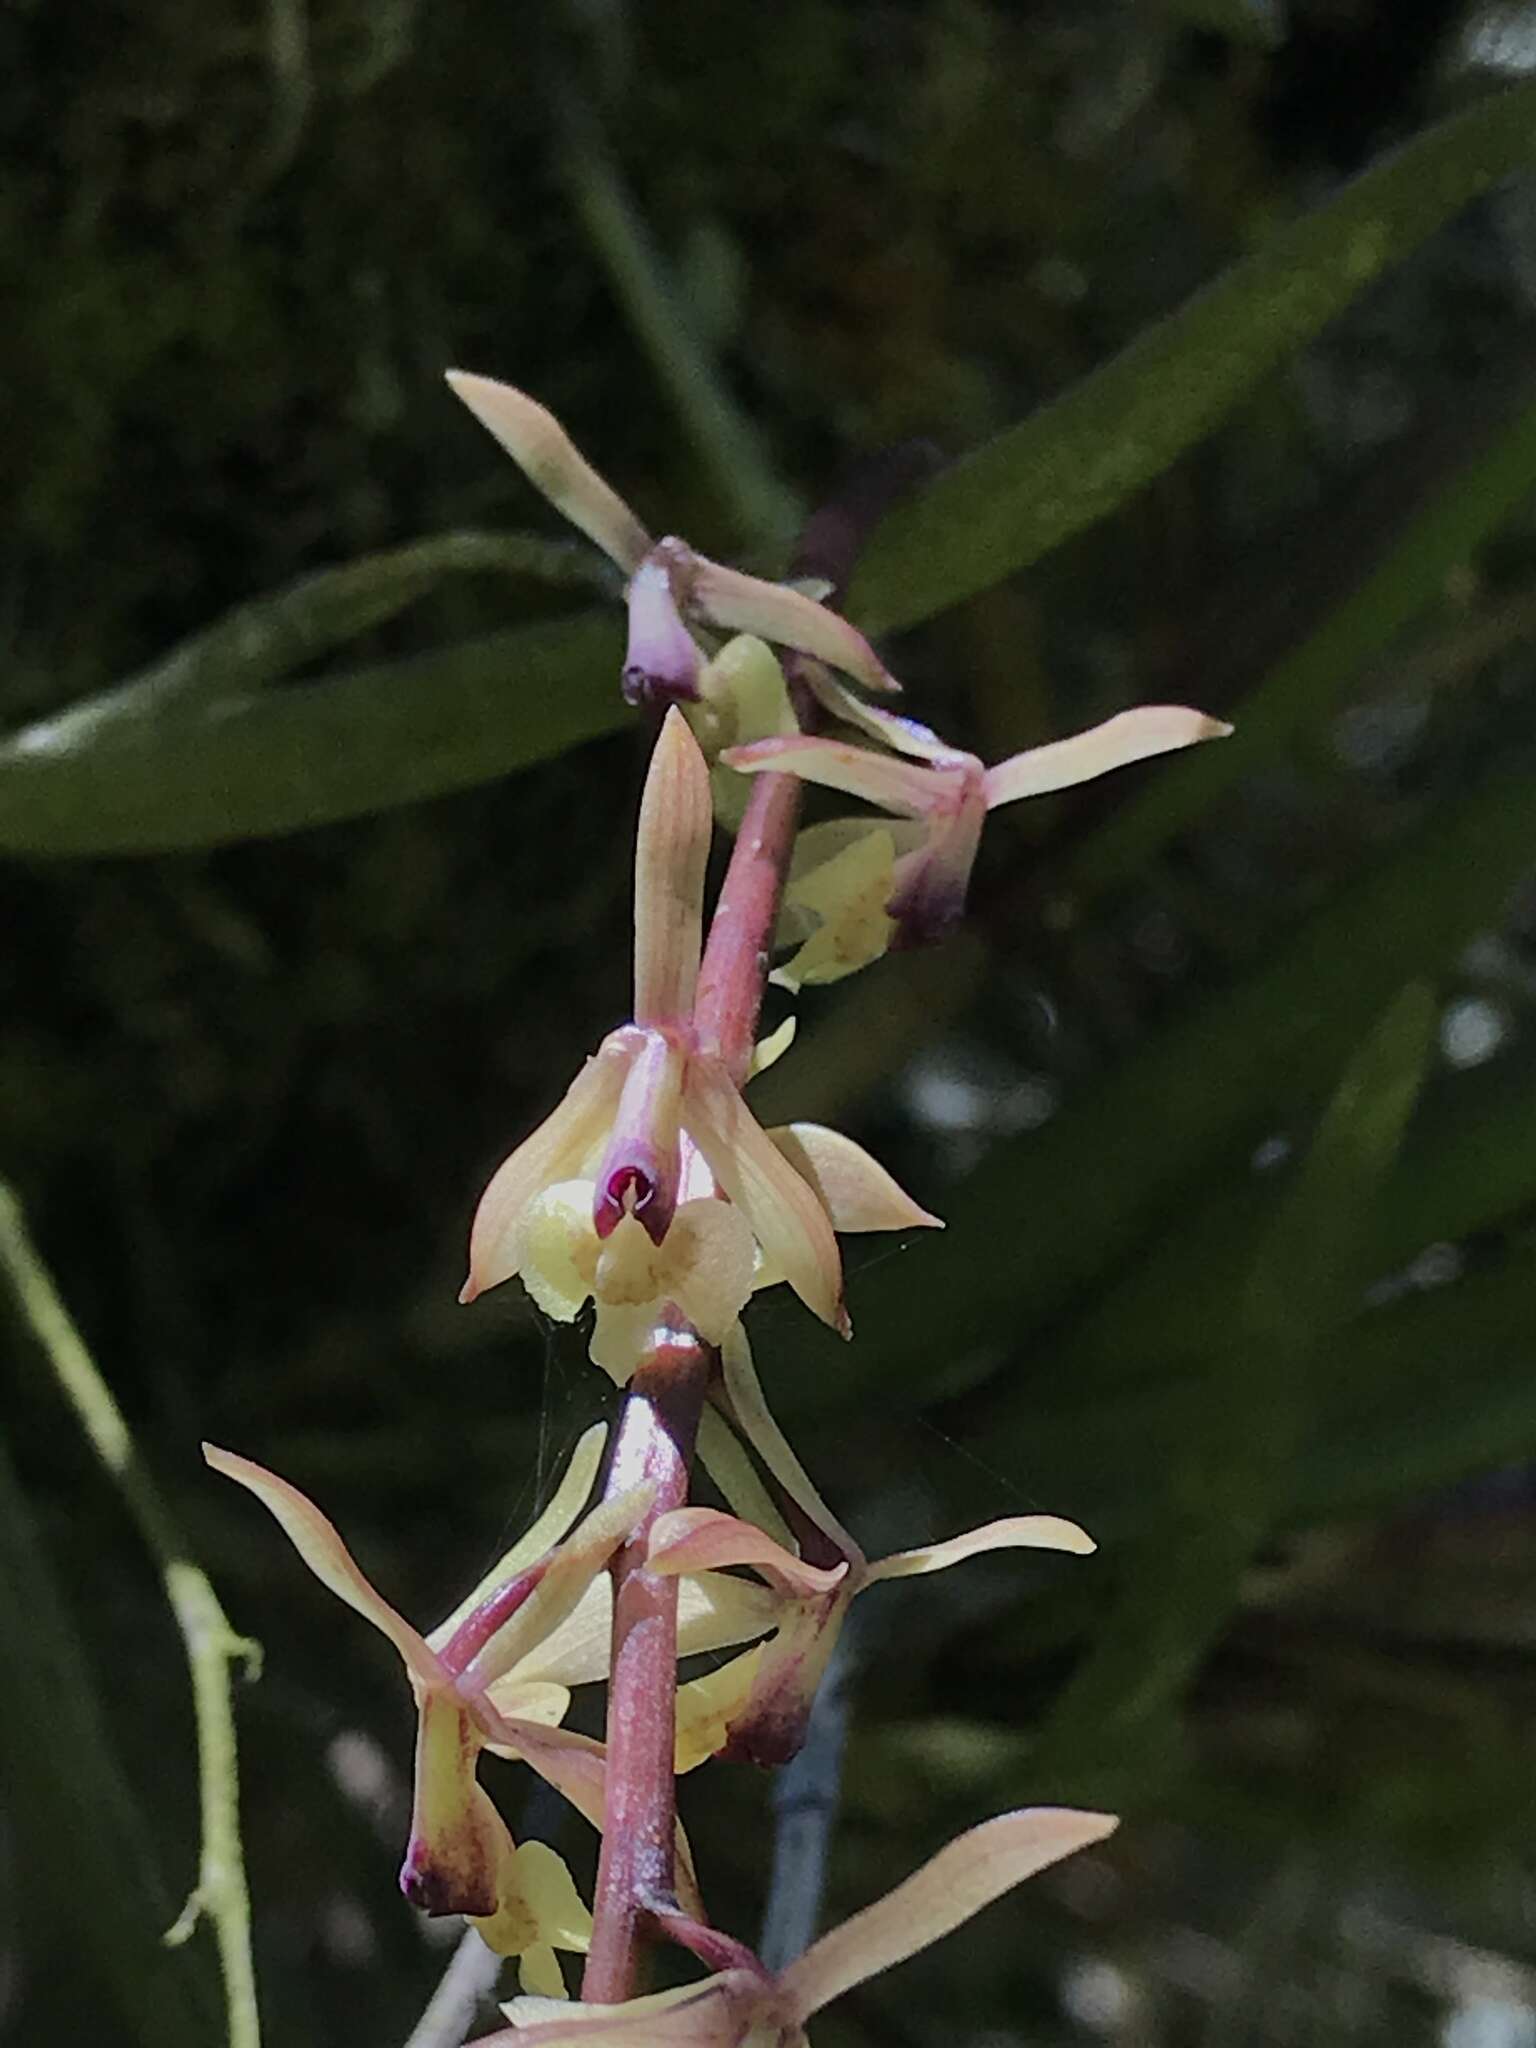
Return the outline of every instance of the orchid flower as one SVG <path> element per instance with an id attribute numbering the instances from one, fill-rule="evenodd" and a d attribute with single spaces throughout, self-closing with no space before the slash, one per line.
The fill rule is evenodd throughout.
<path id="1" fill-rule="evenodd" d="M 515 1843 L 476 1777 L 480 1749 L 527 1761 L 599 1827 L 603 1810 L 602 1746 L 558 1728 L 574 1672 L 548 1647 L 648 1507 L 652 1489 L 643 1485 L 600 1505 L 578 1522 L 601 1459 L 605 1428 L 598 1424 L 581 1438 L 550 1506 L 472 1595 L 429 1636 L 423 1636 L 380 1595 L 360 1570 L 334 1526 L 304 1495 L 273 1473 L 237 1455 L 204 1445 L 208 1465 L 246 1487 L 272 1513 L 316 1578 L 388 1638 L 404 1663 L 419 1714 L 412 1823 L 399 1883 L 407 1898 L 429 1914 L 465 1913 L 496 1952 L 519 1955 L 523 1983 L 555 1997 L 564 1995 L 554 1950 L 585 1952 L 592 1923 L 563 1861 L 542 1843 Z"/>
<path id="2" fill-rule="evenodd" d="M 898 688 L 867 641 L 854 627 L 797 586 L 766 581 L 714 562 L 673 536 L 655 543 L 635 515 L 583 457 L 553 415 L 518 389 L 482 376 L 452 370 L 448 384 L 553 506 L 606 554 L 627 579 L 629 640 L 622 680 L 623 693 L 629 702 L 664 706 L 697 700 L 704 657 L 689 626 L 748 634 L 820 658 L 876 692 Z"/>
<path id="3" fill-rule="evenodd" d="M 814 1943 L 804 1954 L 777 1973 L 743 1967 L 729 1969 L 695 1983 L 612 2006 L 521 1997 L 502 2006 L 510 2027 L 482 2038 L 470 2048 L 805 2048 L 807 2020 L 850 1989 L 936 1943 L 1018 1884 L 1078 1850 L 1105 1839 L 1118 1824 L 1113 1815 L 1038 1807 L 1004 1814 L 966 1831 L 887 1895 Z"/>
<path id="4" fill-rule="evenodd" d="M 539 1307 L 557 1320 L 573 1320 L 589 1297 L 597 1303 L 591 1357 L 623 1384 L 670 1302 L 711 1344 L 721 1342 L 754 1288 L 782 1279 L 829 1325 L 848 1335 L 835 1230 L 899 1229 L 936 1224 L 863 1149 L 838 1134 L 808 1124 L 766 1133 L 752 1115 L 721 1058 L 699 1042 L 692 1016 L 701 954 L 704 877 L 712 824 L 708 769 L 684 719 L 673 706 L 658 736 L 642 799 L 636 849 L 634 1021 L 608 1034 L 553 1113 L 495 1172 L 473 1218 L 465 1301 L 517 1274 Z"/>
<path id="5" fill-rule="evenodd" d="M 721 761 L 743 773 L 784 772 L 865 800 L 898 820 L 891 824 L 859 818 L 832 821 L 801 834 L 785 899 L 787 912 L 813 927 L 801 949 L 772 978 L 790 988 L 840 979 L 897 945 L 921 944 L 947 935 L 963 913 L 969 880 L 986 814 L 1004 804 L 1078 785 L 1124 765 L 1230 733 L 1230 725 L 1187 707 L 1160 705 L 1134 708 L 1076 735 L 1019 753 L 989 768 L 974 755 L 949 746 L 919 722 L 864 703 L 813 662 L 804 671 L 829 711 L 889 752 L 841 739 L 784 733 L 723 750 Z"/>
<path id="6" fill-rule="evenodd" d="M 773 1634 L 741 1656 L 679 1688 L 675 1768 L 685 1773 L 714 1753 L 767 1765 L 785 1762 L 801 1748 L 815 1694 L 853 1600 L 872 1583 L 935 1573 L 986 1551 L 1027 1548 L 1091 1554 L 1097 1546 L 1077 1524 L 1051 1515 L 1008 1516 L 939 1543 L 871 1561 L 827 1507 L 767 1409 L 745 1337 L 738 1327 L 721 1353 L 724 1385 L 737 1428 L 758 1454 L 803 1525 L 814 1531 L 824 1553 L 839 1560 L 825 1567 L 807 1562 L 789 1547 L 788 1531 L 775 1513 L 772 1524 L 695 1506 L 657 1516 L 648 1539 L 648 1566 L 660 1574 L 680 1575 L 707 1598 L 722 1634 L 735 1621 L 743 1642 L 763 1628 L 766 1590 Z M 744 1566 L 757 1574 L 763 1586 L 731 1575 Z M 733 1490 L 726 1475 L 716 1473 L 729 1497 Z"/>

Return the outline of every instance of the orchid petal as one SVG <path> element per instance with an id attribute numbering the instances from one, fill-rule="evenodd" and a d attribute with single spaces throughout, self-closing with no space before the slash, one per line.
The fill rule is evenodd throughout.
<path id="1" fill-rule="evenodd" d="M 488 1687 L 485 1695 L 501 1715 L 550 1727 L 560 1726 L 569 1710 L 572 1695 L 566 1685 L 524 1676 L 520 1665 Z"/>
<path id="2" fill-rule="evenodd" d="M 1052 1515 L 1035 1515 L 1000 1519 L 939 1543 L 896 1553 L 869 1566 L 868 1581 L 911 1577 L 946 1569 L 985 1551 L 1018 1548 L 1046 1549 L 1080 1555 L 1092 1555 L 1097 1547 L 1092 1538 L 1076 1524 Z"/>
<path id="3" fill-rule="evenodd" d="M 796 1551 L 795 1540 L 739 1438 L 716 1409 L 707 1405 L 701 1414 L 697 1438 L 698 1460 L 735 1513 L 769 1533 L 786 1551 Z"/>
<path id="4" fill-rule="evenodd" d="M 409 1902 L 433 1917 L 458 1912 L 481 1918 L 496 1914 L 502 1903 L 499 1878 L 503 1864 L 511 1858 L 511 1843 L 505 1825 L 475 1778 L 481 1735 L 462 1701 L 442 1689 L 425 1690 L 419 1704 L 410 1836 L 400 1875 L 400 1889 Z"/>
<path id="5" fill-rule="evenodd" d="M 502 1626 L 495 1630 L 456 1676 L 457 1688 L 467 1698 L 483 1691 L 518 1664 L 531 1650 L 574 1612 L 586 1590 L 617 1549 L 626 1541 L 654 1499 L 654 1485 L 647 1481 L 599 1504 L 577 1527 L 574 1533 L 550 1554 L 539 1583 Z"/>
<path id="6" fill-rule="evenodd" d="M 792 880 L 785 896 L 790 913 L 809 913 L 816 926 L 794 957 L 773 973 L 772 981 L 790 988 L 831 983 L 872 963 L 888 950 L 898 927 L 887 909 L 896 885 L 895 834 L 884 825 L 871 827 L 862 819 L 840 849 Z"/>
<path id="7" fill-rule="evenodd" d="M 590 1361 L 608 1373 L 619 1388 L 626 1386 L 646 1352 L 651 1349 L 657 1333 L 665 1327 L 661 1322 L 661 1301 L 654 1299 L 639 1303 L 611 1303 L 598 1299 L 593 1330 L 588 1349 Z"/>
<path id="8" fill-rule="evenodd" d="M 803 664 L 800 673 L 821 705 L 834 717 L 892 751 L 937 765 L 949 765 L 966 757 L 920 721 L 865 702 L 820 663 L 810 659 Z"/>
<path id="9" fill-rule="evenodd" d="M 913 764 L 853 743 L 799 734 L 760 740 L 722 751 L 720 761 L 741 773 L 773 772 L 794 774 L 804 780 L 854 796 L 901 816 L 923 818 L 943 796 L 949 771 Z"/>
<path id="10" fill-rule="evenodd" d="M 740 1210 L 718 1199 L 706 1198 L 684 1203 L 676 1213 L 666 1244 L 673 1296 L 686 1317 L 709 1344 L 718 1345 L 741 1312 L 752 1290 L 756 1250 L 752 1229 Z"/>
<path id="11" fill-rule="evenodd" d="M 699 696 L 716 714 L 717 747 L 724 743 L 740 743 L 800 729 L 778 658 L 764 640 L 752 634 L 737 634 L 706 664 L 699 679 Z"/>
<path id="12" fill-rule="evenodd" d="M 560 1104 L 497 1169 L 480 1200 L 471 1229 L 469 1276 L 459 1298 L 464 1302 L 512 1277 L 519 1269 L 517 1233 L 527 1207 L 542 1190 L 571 1176 L 612 1118 L 637 1047 L 637 1034 L 623 1030 L 610 1034 L 573 1080 Z"/>
<path id="13" fill-rule="evenodd" d="M 952 1842 L 900 1886 L 822 1938 L 778 1975 L 778 1989 L 786 2013 L 800 2022 L 854 1986 L 935 1943 L 1014 1886 L 1076 1850 L 1108 1837 L 1118 1823 L 1114 1816 L 1063 1809 L 1039 1808 L 1006 1814 L 978 1826 Z"/>
<path id="14" fill-rule="evenodd" d="M 1187 707 L 1156 705 L 1133 708 L 1079 734 L 1020 753 L 988 769 L 985 778 L 987 808 L 1074 786 L 1131 763 L 1206 740 L 1230 735 L 1231 725 Z"/>
<path id="15" fill-rule="evenodd" d="M 717 1754 L 771 1768 L 787 1763 L 803 1747 L 817 1690 L 826 1674 L 856 1588 L 850 1579 L 841 1589 L 813 1601 L 785 1604 L 779 1628 L 762 1646 L 748 1697 L 732 1712 Z"/>
<path id="16" fill-rule="evenodd" d="M 766 1133 L 781 1153 L 813 1189 L 840 1234 L 927 1227 L 944 1228 L 943 1221 L 918 1205 L 865 1149 L 841 1133 L 813 1123 L 798 1122 Z"/>
<path id="17" fill-rule="evenodd" d="M 653 751 L 640 806 L 635 863 L 635 1020 L 642 1025 L 678 1023 L 691 1012 L 701 950 L 703 892 L 713 821 L 708 767 L 683 714 L 674 705 L 667 713 Z"/>
<path id="18" fill-rule="evenodd" d="M 649 1533 L 647 1552 L 648 1568 L 660 1574 L 690 1574 L 742 1565 L 754 1569 L 793 1598 L 818 1598 L 833 1592 L 849 1571 L 846 1562 L 826 1570 L 807 1564 L 750 1523 L 707 1507 L 672 1510 L 658 1516 Z"/>
<path id="19" fill-rule="evenodd" d="M 376 1591 L 355 1562 L 340 1535 L 328 1518 L 295 1487 L 254 1462 L 206 1443 L 202 1447 L 205 1460 L 212 1469 L 246 1487 L 276 1519 L 308 1568 L 329 1590 L 386 1636 L 401 1656 L 413 1681 L 422 1689 L 446 1684 L 447 1674 L 423 1637 Z"/>
<path id="20" fill-rule="evenodd" d="M 862 1565 L 863 1555 L 858 1545 L 825 1503 L 768 1408 L 744 1329 L 738 1322 L 721 1347 L 722 1374 L 736 1425 L 785 1494 L 849 1561 Z"/>
<path id="21" fill-rule="evenodd" d="M 572 2048 L 738 2048 L 750 2026 L 753 2010 L 765 2000 L 765 1985 L 744 1971 L 729 1971 L 699 1982 L 615 2004 L 569 2003 L 533 1998 L 515 1998 L 501 2007 L 511 2026 L 471 2044 L 471 2048 Z"/>
<path id="22" fill-rule="evenodd" d="M 841 1260 L 830 1220 L 808 1185 L 773 1146 L 722 1068 L 713 1060 L 698 1058 L 690 1062 L 684 1102 L 684 1122 L 726 1195 L 740 1208 L 765 1254 L 783 1273 L 796 1294 L 818 1316 L 845 1336 L 852 1334 L 842 1302 Z"/>
<path id="23" fill-rule="evenodd" d="M 535 1943 L 521 1952 L 518 1971 L 519 1983 L 525 1993 L 559 2002 L 568 1999 L 560 1964 L 553 1948 L 545 1943 Z"/>
<path id="24" fill-rule="evenodd" d="M 884 694 L 901 688 L 881 662 L 866 638 L 845 618 L 789 586 L 766 581 L 695 555 L 690 562 L 689 606 L 722 630 L 754 634 L 770 642 L 816 656 L 849 674 L 867 688 Z"/>
<path id="25" fill-rule="evenodd" d="M 509 1232 L 510 1255 L 527 1294 L 541 1311 L 555 1321 L 573 1322 L 592 1293 L 600 1246 L 592 1221 L 595 1183 L 589 1178 L 554 1181 L 532 1197 Z"/>
<path id="26" fill-rule="evenodd" d="M 562 426 L 547 409 L 516 388 L 483 376 L 454 370 L 446 374 L 451 389 L 512 457 L 536 489 L 565 517 L 609 556 L 626 575 L 632 573 L 651 548 L 650 538 L 632 512 L 575 447 Z"/>
<path id="27" fill-rule="evenodd" d="M 718 1753 L 726 1743 L 731 1723 L 742 1715 L 755 1688 L 764 1648 L 760 1645 L 724 1665 L 678 1687 L 674 1745 L 674 1768 L 676 1775 L 685 1775 Z"/>
<path id="28" fill-rule="evenodd" d="M 563 1858 L 547 1844 L 532 1840 L 520 1843 L 515 1852 L 516 1877 L 538 1921 L 541 1942 L 572 1953 L 585 1953 L 591 1944 L 592 1917 Z"/>
<path id="29" fill-rule="evenodd" d="M 778 1026 L 755 1044 L 748 1068 L 747 1080 L 750 1081 L 773 1066 L 789 1049 L 796 1035 L 798 1019 L 791 1011 Z"/>
<path id="30" fill-rule="evenodd" d="M 523 1537 L 511 1547 L 461 1604 L 426 1639 L 433 1651 L 440 1651 L 461 1624 L 492 1592 L 527 1569 L 563 1538 L 576 1521 L 590 1493 L 600 1465 L 607 1436 L 607 1424 L 595 1423 L 580 1436 L 557 1488 L 547 1506 Z"/>
<path id="31" fill-rule="evenodd" d="M 560 1717 L 541 1713 L 525 1714 L 518 1701 L 545 1692 L 568 1698 L 568 1688 L 606 1678 L 610 1667 L 612 1602 L 611 1583 L 605 1574 L 595 1578 L 572 1613 L 509 1672 L 486 1688 L 486 1696 L 500 1714 L 555 1723 Z M 768 1588 L 750 1580 L 712 1573 L 683 1578 L 679 1587 L 678 1656 L 682 1658 L 741 1645 L 771 1630 L 778 1619 L 778 1597 Z"/>

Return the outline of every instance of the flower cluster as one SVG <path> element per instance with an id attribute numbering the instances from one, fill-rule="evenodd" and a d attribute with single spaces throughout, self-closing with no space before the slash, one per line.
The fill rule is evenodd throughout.
<path id="1" fill-rule="evenodd" d="M 823 1323 L 849 1336 L 838 1232 L 909 1231 L 939 1224 L 855 1141 L 812 1122 L 764 1130 L 742 1091 L 793 1037 L 792 1017 L 747 1057 L 773 947 L 793 950 L 772 977 L 791 990 L 851 974 L 893 947 L 941 938 L 960 916 L 987 812 L 1227 730 L 1185 707 L 1147 707 L 990 767 L 850 686 L 887 696 L 898 687 L 863 635 L 824 603 L 826 587 L 774 584 L 715 563 L 673 536 L 655 542 L 542 406 L 486 378 L 455 375 L 452 386 L 555 506 L 614 560 L 625 577 L 630 637 L 620 685 L 627 700 L 661 713 L 635 831 L 633 1011 L 588 1056 L 556 1108 L 496 1169 L 472 1218 L 465 1302 L 517 1276 L 544 1314 L 570 1323 L 592 1306 L 590 1358 L 633 1394 L 625 1414 L 656 1430 L 651 1458 L 606 1453 L 601 1425 L 581 1439 L 547 1511 L 442 1625 L 423 1636 L 367 1580 L 327 1518 L 284 1479 L 210 1446 L 207 1461 L 261 1500 L 319 1580 L 391 1641 L 404 1666 L 418 1717 L 412 1828 L 399 1881 L 425 1912 L 466 1914 L 494 1950 L 519 1957 L 523 1988 L 494 2043 L 603 2048 L 795 2048 L 808 2017 L 845 1989 L 933 1941 L 1016 1883 L 1113 1829 L 1112 1817 L 1036 1808 L 975 1826 L 903 1884 L 776 1974 L 708 1924 L 673 1802 L 673 1777 L 714 1756 L 780 1765 L 802 1745 L 814 1695 L 851 1604 L 873 1582 L 931 1575 L 986 1551 L 1092 1552 L 1083 1530 L 1050 1514 L 1013 1517 L 872 1562 L 827 1506 L 770 1413 L 740 1318 L 754 1291 L 784 1282 Z M 654 1839 L 609 1949 L 621 1950 L 641 1922 L 693 1950 L 712 1974 L 679 1990 L 635 1998 L 632 1970 L 599 1973 L 621 1989 L 571 2004 L 558 1955 L 599 1948 L 610 1848 L 638 1813 Z M 477 1775 L 482 1752 L 527 1763 L 598 1828 L 622 1811 L 603 1847 L 596 1926 L 561 1858 L 539 1842 L 516 1843 Z M 733 860 L 771 864 L 771 886 L 731 898 L 728 875 L 705 948 L 705 881 L 716 818 L 751 821 L 758 788 L 788 793 L 777 856 L 744 823 Z M 658 1372 L 680 1335 L 706 1363 L 688 1418 L 645 1423 Z M 800 782 L 860 798 L 872 812 L 792 830 Z M 610 1680 L 607 1744 L 564 1728 L 573 1687 Z M 736 996 L 732 1039 L 704 992 L 717 942 Z M 696 1448 L 730 1511 L 689 1503 L 686 1452 Z M 660 1643 L 636 1695 L 622 1644 Z M 678 1681 L 682 1660 L 734 1650 L 704 1676 Z"/>

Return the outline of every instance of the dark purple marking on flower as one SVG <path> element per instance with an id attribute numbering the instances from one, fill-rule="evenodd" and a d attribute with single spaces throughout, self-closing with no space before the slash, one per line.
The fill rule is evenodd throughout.
<path id="1" fill-rule="evenodd" d="M 886 907 L 896 926 L 890 950 L 899 951 L 940 942 L 949 937 L 963 920 L 967 899 L 966 881 L 940 871 L 933 862 L 919 861 L 905 881 L 898 886 Z"/>
<path id="2" fill-rule="evenodd" d="M 720 1760 L 749 1762 L 765 1768 L 779 1767 L 793 1759 L 803 1747 L 809 1726 L 810 1702 L 796 1699 L 793 1704 L 778 1703 L 743 1716 L 729 1726 L 724 1743 L 716 1754 Z"/>
<path id="3" fill-rule="evenodd" d="M 399 1889 L 410 1904 L 433 1918 L 458 1913 L 482 1918 L 495 1912 L 498 1904 L 493 1880 L 485 1870 L 468 1872 L 438 1863 L 422 1843 L 412 1842 L 399 1872 Z"/>
<path id="4" fill-rule="evenodd" d="M 663 1242 L 676 1208 L 676 1190 L 667 1186 L 667 1177 L 631 1158 L 607 1168 L 594 1193 L 593 1225 L 599 1239 L 606 1239 L 626 1214 L 633 1214 L 657 1247 Z"/>

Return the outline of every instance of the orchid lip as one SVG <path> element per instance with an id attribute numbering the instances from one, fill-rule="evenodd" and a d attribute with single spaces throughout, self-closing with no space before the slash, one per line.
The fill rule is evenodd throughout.
<path id="1" fill-rule="evenodd" d="M 702 657 L 678 610 L 667 559 L 656 549 L 639 566 L 628 587 L 629 638 L 621 681 L 621 693 L 631 705 L 661 708 L 673 703 L 698 701 Z"/>
<path id="2" fill-rule="evenodd" d="M 606 1239 L 627 1214 L 635 1217 L 655 1245 L 661 1245 L 677 1208 L 676 1172 L 670 1175 L 630 1158 L 608 1168 L 594 1189 L 593 1227 L 599 1239 Z"/>

